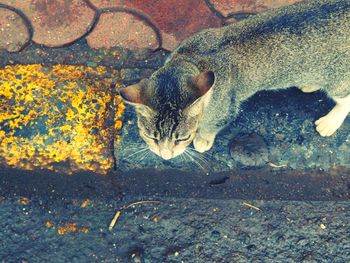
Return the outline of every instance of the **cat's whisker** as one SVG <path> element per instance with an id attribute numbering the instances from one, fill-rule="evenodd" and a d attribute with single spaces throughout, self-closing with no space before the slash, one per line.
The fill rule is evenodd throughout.
<path id="1" fill-rule="evenodd" d="M 135 150 L 139 150 L 144 148 L 142 147 L 143 148 L 137 147 L 128 147 L 127 149 L 123 149 L 123 152 L 127 153 L 134 152 Z"/>
<path id="2" fill-rule="evenodd" d="M 146 146 L 146 145 L 142 143 L 139 143 L 135 144 L 128 144 L 128 149 L 131 148 L 145 148 Z"/>
<path id="3" fill-rule="evenodd" d="M 201 161 L 205 163 L 205 161 L 204 161 L 200 158 L 196 152 L 187 151 L 189 152 L 187 152 L 193 159 L 197 160 L 197 162 Z"/>
<path id="4" fill-rule="evenodd" d="M 181 162 L 185 162 L 186 161 L 185 154 L 180 154 L 179 157 L 181 158 Z"/>
<path id="5" fill-rule="evenodd" d="M 210 170 L 209 166 L 209 162 L 202 156 L 198 153 L 197 152 L 188 150 L 189 151 L 185 151 L 191 158 L 194 162 L 198 164 L 202 169 L 204 171 Z"/>
<path id="6" fill-rule="evenodd" d="M 128 154 L 128 158 L 129 158 L 137 154 L 139 154 L 143 152 L 148 150 L 148 147 L 144 148 L 133 153 L 129 155 Z"/>
<path id="7" fill-rule="evenodd" d="M 141 145 L 133 147 L 128 147 L 128 149 L 126 149 L 123 151 L 125 156 L 130 157 L 134 156 L 135 155 L 139 154 L 145 151 L 148 147 L 144 146 L 139 146 Z"/>
<path id="8" fill-rule="evenodd" d="M 196 158 L 192 157 L 193 158 L 193 162 L 197 164 L 197 166 L 199 166 L 202 171 L 206 171 L 206 168 L 202 165 L 200 161 L 195 159 Z"/>
<path id="9" fill-rule="evenodd" d="M 132 154 L 136 151 L 145 149 L 148 147 L 141 146 L 143 147 L 137 146 L 139 147 L 128 147 L 127 149 L 123 150 L 126 154 L 132 153 L 130 154 Z"/>
<path id="10" fill-rule="evenodd" d="M 198 153 L 196 154 L 195 154 L 197 158 L 201 160 L 207 167 L 210 167 L 209 162 L 210 164 L 210 160 L 204 156 Z"/>
<path id="11" fill-rule="evenodd" d="M 212 159 L 207 158 L 210 156 L 208 152 L 200 153 L 195 150 L 191 148 L 189 148 L 187 149 L 197 157 L 207 164 L 209 164 L 211 160 Z"/>
<path id="12" fill-rule="evenodd" d="M 147 153 L 148 151 L 149 153 L 149 149 L 147 146 L 142 152 L 140 156 L 138 157 L 140 157 Z"/>
<path id="13" fill-rule="evenodd" d="M 148 146 L 143 143 L 135 143 L 133 144 L 129 144 L 127 145 L 127 149 L 124 150 L 126 150 L 140 148 L 144 148 Z"/>
<path id="14" fill-rule="evenodd" d="M 140 157 L 140 162 L 146 159 L 150 156 L 151 152 L 152 151 L 148 151 L 144 152 L 145 153 L 141 156 L 143 157 Z"/>
<path id="15" fill-rule="evenodd" d="M 204 171 L 206 170 L 203 166 L 199 161 L 195 159 L 195 156 L 190 153 L 191 152 L 185 150 L 185 152 L 184 152 L 191 160 L 193 162 L 199 167 L 200 167 L 201 170 Z"/>
<path id="16" fill-rule="evenodd" d="M 149 152 L 146 151 L 141 154 L 140 155 L 138 159 L 135 161 L 138 163 L 142 162 L 147 154 Z"/>
<path id="17" fill-rule="evenodd" d="M 189 161 L 188 160 L 188 158 L 185 152 L 184 152 L 178 156 L 181 158 L 181 163 Z"/>
<path id="18" fill-rule="evenodd" d="M 183 153 L 187 158 L 187 161 L 189 158 L 189 161 L 195 162 L 195 161 L 191 155 L 185 150 Z"/>

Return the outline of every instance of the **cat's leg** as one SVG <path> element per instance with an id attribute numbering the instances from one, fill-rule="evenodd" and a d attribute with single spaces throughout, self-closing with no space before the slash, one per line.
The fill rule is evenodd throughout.
<path id="1" fill-rule="evenodd" d="M 201 153 L 209 150 L 213 145 L 216 137 L 218 133 L 228 125 L 233 122 L 237 115 L 238 115 L 239 109 L 240 104 L 234 103 L 230 100 L 220 103 L 216 102 L 218 104 L 207 111 L 206 117 L 198 128 L 196 135 L 193 141 L 193 145 L 196 151 L 201 152 Z M 222 107 L 225 105 L 226 103 L 226 107 Z"/>
<path id="2" fill-rule="evenodd" d="M 303 86 L 299 88 L 302 92 L 307 93 L 311 93 L 316 91 L 320 89 L 320 87 L 319 86 L 315 86 L 309 85 L 311 86 Z"/>
<path id="3" fill-rule="evenodd" d="M 213 146 L 215 139 L 216 136 L 218 132 L 214 132 L 204 131 L 203 129 L 199 129 L 197 132 L 195 137 L 193 141 L 193 145 L 196 151 L 203 153 L 203 152 L 207 151 Z"/>
<path id="4" fill-rule="evenodd" d="M 336 103 L 335 107 L 326 115 L 322 117 L 315 122 L 316 126 L 316 130 L 318 131 L 321 136 L 330 136 L 341 126 L 349 112 L 350 112 L 350 95 L 347 96 L 342 98 L 337 97 L 333 97 L 333 99 Z"/>

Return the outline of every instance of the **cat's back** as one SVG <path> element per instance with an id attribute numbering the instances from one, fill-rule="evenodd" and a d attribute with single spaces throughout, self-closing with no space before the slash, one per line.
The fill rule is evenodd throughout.
<path id="1" fill-rule="evenodd" d="M 332 41 L 331 37 L 334 36 L 334 40 L 341 39 L 344 45 L 350 44 L 350 0 L 311 0 L 279 8 L 262 13 L 225 27 L 205 30 L 191 37 L 183 42 L 173 54 L 173 56 L 180 54 L 207 55 L 215 55 L 215 53 L 222 52 L 236 45 L 248 43 L 257 43 L 262 39 L 275 38 L 279 35 L 285 38 L 300 40 L 313 37 Z"/>

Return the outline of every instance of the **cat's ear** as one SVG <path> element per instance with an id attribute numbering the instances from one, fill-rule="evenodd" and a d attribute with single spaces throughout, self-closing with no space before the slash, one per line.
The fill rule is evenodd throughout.
<path id="1" fill-rule="evenodd" d="M 119 94 L 123 99 L 124 102 L 131 105 L 135 107 L 136 111 L 143 115 L 147 115 L 151 114 L 152 110 L 147 104 L 147 96 L 146 91 L 148 80 L 144 79 L 140 81 L 140 82 L 133 85 L 127 86 L 129 87 L 119 89 Z"/>
<path id="2" fill-rule="evenodd" d="M 203 109 L 208 103 L 211 95 L 210 91 L 215 81 L 215 76 L 213 72 L 211 71 L 208 71 L 201 73 L 195 77 L 192 81 L 192 89 L 194 93 L 195 97 L 195 99 L 187 108 L 187 113 L 193 116 L 199 115 Z"/>
<path id="3" fill-rule="evenodd" d="M 193 82 L 194 85 L 193 86 L 196 96 L 198 96 L 198 98 L 203 96 L 210 90 L 213 85 L 215 81 L 215 77 L 214 72 L 210 71 L 205 71 L 194 77 Z"/>
<path id="4" fill-rule="evenodd" d="M 144 96 L 146 85 L 147 87 L 147 80 L 145 79 L 137 83 L 124 88 L 119 89 L 119 95 L 123 98 L 124 102 L 137 107 L 138 106 L 143 104 L 144 106 L 146 101 Z"/>

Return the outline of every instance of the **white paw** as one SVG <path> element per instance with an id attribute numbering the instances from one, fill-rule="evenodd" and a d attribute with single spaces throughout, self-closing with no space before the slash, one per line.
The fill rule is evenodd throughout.
<path id="1" fill-rule="evenodd" d="M 198 135 L 197 134 L 193 141 L 193 143 L 195 150 L 201 153 L 202 153 L 209 150 L 213 145 L 215 137 L 215 136 L 211 139 L 205 139 Z M 209 135 L 208 137 L 210 137 Z"/>
<path id="2" fill-rule="evenodd" d="M 320 89 L 319 87 L 315 86 L 306 86 L 299 88 L 303 91 L 301 92 L 308 93 L 314 92 Z"/>
<path id="3" fill-rule="evenodd" d="M 342 110 L 339 108 L 335 107 L 332 111 L 327 114 L 326 116 L 322 117 L 315 122 L 316 128 L 316 129 L 322 137 L 331 136 L 342 124 L 347 114 L 344 114 Z"/>

